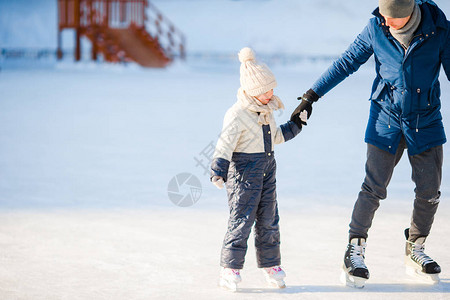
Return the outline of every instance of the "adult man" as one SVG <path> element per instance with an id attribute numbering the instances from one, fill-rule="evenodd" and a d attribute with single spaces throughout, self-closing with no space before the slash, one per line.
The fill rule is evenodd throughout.
<path id="1" fill-rule="evenodd" d="M 450 81 L 450 24 L 441 10 L 430 0 L 379 0 L 379 7 L 373 12 L 374 16 L 362 32 L 339 59 L 331 66 L 301 98 L 302 102 L 292 114 L 291 120 L 299 123 L 298 114 L 305 109 L 310 115 L 312 108 L 312 104 L 354 72 L 374 54 L 376 67 L 376 76 L 372 89 L 370 114 L 365 137 L 367 149 L 366 176 L 353 210 L 349 233 L 349 243 L 345 254 L 343 270 L 346 283 L 351 286 L 362 287 L 369 276 L 369 272 L 364 262 L 364 255 L 368 233 L 375 212 L 379 206 L 379 201 L 386 198 L 386 190 L 395 167 L 407 147 L 412 171 L 412 178 L 416 185 L 414 207 L 410 228 L 405 230 L 407 264 L 413 267 L 419 274 L 436 281 L 440 272 L 440 266 L 424 253 L 424 242 L 430 231 L 439 202 L 443 152 L 441 147 L 446 141 L 440 110 L 440 86 L 438 78 L 441 65 Z"/>

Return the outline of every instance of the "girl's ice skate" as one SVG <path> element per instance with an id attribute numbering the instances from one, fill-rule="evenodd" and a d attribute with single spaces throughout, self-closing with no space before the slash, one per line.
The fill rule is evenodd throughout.
<path id="1" fill-rule="evenodd" d="M 267 281 L 271 286 L 279 288 L 285 288 L 286 286 L 284 280 L 286 276 L 285 272 L 284 272 L 280 266 L 273 266 L 275 267 L 263 268 L 263 272 Z"/>
<path id="2" fill-rule="evenodd" d="M 221 267 L 221 271 L 219 284 L 221 287 L 234 292 L 237 290 L 237 284 L 241 282 L 240 270 L 238 269 L 234 269 Z"/>
<path id="3" fill-rule="evenodd" d="M 344 259 L 343 270 L 340 278 L 342 283 L 348 286 L 358 288 L 363 288 L 366 280 L 369 278 L 369 272 L 364 262 L 364 255 L 365 251 L 366 243 L 364 238 L 353 238 L 348 245 L 347 248 Z"/>
<path id="4" fill-rule="evenodd" d="M 424 249 L 425 237 L 419 237 L 415 242 L 407 241 L 405 250 L 406 250 L 405 264 L 406 266 L 406 273 L 411 276 L 416 277 L 427 282 L 432 284 L 440 282 L 439 275 L 441 269 L 439 265 L 432 259 L 424 253 Z M 410 237 L 408 228 L 405 232 L 406 238 Z"/>

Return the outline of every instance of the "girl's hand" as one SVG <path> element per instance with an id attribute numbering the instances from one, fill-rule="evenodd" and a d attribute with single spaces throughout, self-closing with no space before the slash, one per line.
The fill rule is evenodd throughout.
<path id="1" fill-rule="evenodd" d="M 211 180 L 214 185 L 219 189 L 222 189 L 224 186 L 224 181 L 222 177 L 218 176 L 213 176 Z"/>
<path id="2" fill-rule="evenodd" d="M 300 114 L 299 116 L 300 120 L 306 124 L 308 118 L 308 114 L 306 110 L 303 110 Z"/>

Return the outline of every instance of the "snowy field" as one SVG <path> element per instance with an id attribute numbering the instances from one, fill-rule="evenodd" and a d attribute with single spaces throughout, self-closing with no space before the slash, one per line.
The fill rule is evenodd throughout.
<path id="1" fill-rule="evenodd" d="M 216 190 L 201 164 L 207 164 L 207 153 L 215 143 L 220 132 L 225 111 L 234 103 L 239 82 L 239 64 L 236 58 L 228 62 L 194 60 L 176 64 L 165 70 L 145 70 L 133 65 L 118 66 L 85 62 L 74 64 L 68 60 L 13 68 L 0 59 L 0 300 L 105 299 L 363 299 L 450 299 L 450 264 L 448 230 L 450 226 L 450 149 L 445 145 L 441 202 L 426 250 L 443 267 L 439 285 L 426 285 L 404 274 L 404 228 L 408 227 L 414 198 L 409 162 L 405 154 L 396 169 L 385 200 L 376 214 L 368 242 L 365 259 L 372 276 L 363 290 L 357 290 L 340 285 L 339 278 L 352 208 L 364 176 L 365 149 L 364 134 L 370 104 L 368 99 L 374 73 L 371 60 L 356 74 L 334 89 L 316 104 L 308 126 L 294 140 L 276 147 L 278 197 L 280 213 L 282 264 L 287 274 L 287 289 L 275 290 L 267 287 L 262 274 L 256 267 L 255 251 L 251 237 L 239 292 L 233 294 L 218 288 L 219 256 L 228 216 L 225 190 Z M 306 0 L 302 1 L 257 1 L 158 0 L 154 1 L 187 35 L 189 48 L 191 52 L 234 53 L 248 44 L 261 53 L 275 53 L 337 56 L 363 27 L 377 1 Z M 31 1 L 0 1 L 0 45 L 7 47 L 54 47 L 57 32 L 47 29 L 56 24 L 51 0 L 39 1 L 42 5 L 23 5 Z M 268 62 L 278 80 L 277 94 L 284 102 L 287 111 L 275 114 L 278 124 L 287 121 L 300 96 L 328 66 L 328 62 L 312 60 L 288 63 Z M 201 186 L 198 202 L 189 207 L 178 207 L 170 201 L 171 180 L 179 173 L 190 173 L 200 180 Z M 442 110 L 446 132 L 450 134 L 450 84 L 441 74 Z M 269 13 L 286 16 L 271 22 L 255 21 L 249 16 Z M 323 13 L 323 21 L 308 29 L 305 25 L 314 22 L 317 10 Z M 450 15 L 450 2 L 437 1 Z M 342 21 L 344 30 L 337 30 L 331 24 Z M 25 12 L 29 18 L 13 17 Z M 179 194 L 190 192 L 182 186 Z M 235 24 L 242 21 L 244 27 Z"/>

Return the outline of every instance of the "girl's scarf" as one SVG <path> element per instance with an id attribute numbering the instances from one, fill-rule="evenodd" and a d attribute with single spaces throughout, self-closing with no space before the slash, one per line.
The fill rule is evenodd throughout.
<path id="1" fill-rule="evenodd" d="M 242 107 L 249 110 L 253 112 L 259 113 L 258 123 L 262 125 L 268 125 L 273 118 L 272 112 L 279 109 L 284 109 L 284 105 L 281 100 L 278 96 L 273 95 L 269 102 L 266 104 L 262 104 L 256 97 L 248 95 L 242 88 L 239 88 L 237 95 L 238 101 Z"/>

